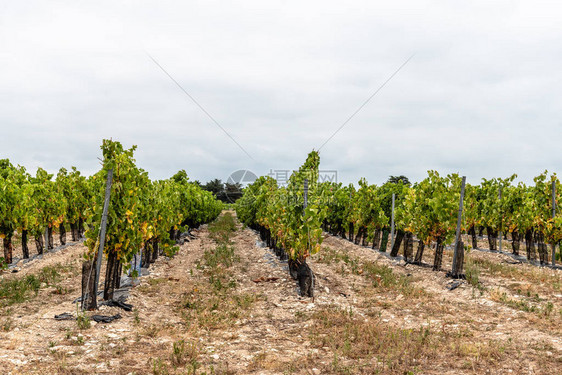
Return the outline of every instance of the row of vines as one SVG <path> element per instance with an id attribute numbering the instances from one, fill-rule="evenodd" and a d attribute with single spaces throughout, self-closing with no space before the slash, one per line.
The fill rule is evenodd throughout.
<path id="1" fill-rule="evenodd" d="M 433 266 L 436 271 L 441 268 L 443 249 L 455 239 L 457 219 L 461 190 L 461 178 L 457 173 L 441 177 L 437 171 L 429 171 L 427 178 L 411 186 L 400 181 L 396 183 L 389 182 L 381 186 L 371 185 L 361 179 L 358 190 L 352 185 L 324 184 L 328 213 L 324 226 L 325 230 L 364 245 L 368 243 L 385 251 L 389 241 L 392 194 L 395 196 L 395 214 L 396 236 L 389 253 L 396 257 L 403 243 L 405 260 L 421 263 L 425 246 L 434 244 L 436 250 Z M 527 258 L 545 264 L 549 262 L 548 244 L 553 248 L 562 240 L 562 214 L 555 209 L 560 199 L 560 182 L 555 174 L 549 175 L 547 171 L 534 178 L 535 185 L 527 186 L 523 183 L 513 184 L 515 175 L 505 179 L 483 179 L 480 185 L 467 184 L 465 189 L 464 206 L 460 231 L 470 236 L 472 248 L 478 248 L 478 236 L 486 233 L 490 250 L 497 250 L 499 233 L 510 239 L 513 254 L 519 255 L 522 240 L 525 240 Z M 412 249 L 414 237 L 418 239 L 418 246 L 415 256 Z M 555 256 L 560 259 L 559 253 Z"/>
<path id="2" fill-rule="evenodd" d="M 301 294 L 312 297 L 314 284 L 313 274 L 306 262 L 307 257 L 319 251 L 322 240 L 322 225 L 328 213 L 323 201 L 322 186 L 318 182 L 319 154 L 313 150 L 308 156 L 305 162 L 298 171 L 292 174 L 286 187 L 278 187 L 276 181 L 270 177 L 261 177 L 245 189 L 244 194 L 236 203 L 237 216 L 244 223 L 251 228 L 259 231 L 262 238 L 267 241 L 267 245 L 277 251 L 279 256 L 283 258 L 288 258 L 289 270 L 292 277 L 299 280 Z M 305 208 L 305 180 L 307 184 L 306 197 L 307 204 Z"/>
<path id="3" fill-rule="evenodd" d="M 312 273 L 306 263 L 306 258 L 320 250 L 323 230 L 361 244 L 386 251 L 390 241 L 390 255 L 396 257 L 403 246 L 405 261 L 421 264 L 425 247 L 435 245 L 434 270 L 441 270 L 444 247 L 455 239 L 462 178 L 457 174 L 442 176 L 436 171 L 430 171 L 425 179 L 411 186 L 407 180 L 390 181 L 380 186 L 368 184 L 364 178 L 359 181 L 358 186 L 329 182 L 318 183 L 319 154 L 313 151 L 299 170 L 292 174 L 287 187 L 279 187 L 274 179 L 262 176 L 245 189 L 243 197 L 235 204 L 239 219 L 250 227 L 258 231 L 269 247 L 275 249 L 279 256 L 288 258 L 291 275 L 301 283 L 301 295 L 313 295 L 309 287 Z M 523 183 L 514 184 L 515 175 L 505 179 L 483 179 L 480 185 L 466 185 L 460 232 L 470 236 L 472 248 L 478 248 L 477 236 L 486 232 L 490 250 L 496 250 L 499 234 L 509 235 L 512 252 L 519 256 L 521 241 L 525 240 L 527 258 L 533 261 L 539 259 L 542 265 L 549 262 L 548 244 L 554 250 L 562 238 L 562 213 L 555 208 L 560 200 L 560 182 L 556 175 L 545 172 L 534 178 L 534 185 L 528 186 Z M 394 241 L 390 240 L 393 195 L 394 197 L 394 222 L 396 230 Z M 305 178 L 308 185 L 307 202 L 305 206 Z M 414 243 L 417 239 L 418 246 L 414 256 Z"/>
<path id="4" fill-rule="evenodd" d="M 24 167 L 12 165 L 7 159 L 2 159 L 0 165 L 0 237 L 3 241 L 4 257 L 0 259 L 1 264 L 12 264 L 14 247 L 13 242 L 14 234 L 18 232 L 21 236 L 23 258 L 30 258 L 28 243 L 31 236 L 35 238 L 35 243 L 38 254 L 42 254 L 45 248 L 53 250 L 53 233 L 55 228 L 59 230 L 61 243 L 66 244 L 66 227 L 70 228 L 72 240 L 77 241 L 84 233 L 84 223 L 87 219 L 87 207 L 94 193 L 91 187 L 91 180 L 83 176 L 74 168 L 69 172 L 62 167 L 55 178 L 40 167 L 34 176 L 28 173 Z"/>
<path id="5" fill-rule="evenodd" d="M 43 253 L 45 236 L 48 242 L 47 248 L 52 248 L 53 230 L 57 227 L 63 244 L 66 238 L 66 227 L 70 228 L 73 240 L 78 240 L 84 233 L 87 250 L 84 255 L 83 276 L 83 289 L 94 290 L 93 271 L 96 267 L 97 255 L 100 244 L 100 230 L 108 170 L 113 174 L 108 209 L 104 251 L 107 261 L 104 290 L 104 299 L 112 299 L 114 290 L 119 287 L 122 270 L 130 266 L 131 259 L 143 249 L 143 266 L 147 266 L 161 254 L 171 255 L 177 250 L 176 241 L 182 229 L 193 228 L 215 219 L 221 212 L 224 205 L 211 194 L 189 181 L 186 172 L 182 170 L 169 179 L 152 181 L 147 172 L 137 166 L 133 156 L 136 146 L 126 150 L 118 141 L 104 140 L 102 145 L 103 163 L 100 171 L 89 177 L 82 176 L 74 167 L 69 174 L 63 167 L 55 177 L 40 168 L 33 177 L 21 166 L 15 167 L 7 160 L 0 161 L 0 235 L 4 244 L 4 264 L 12 263 L 12 239 L 15 234 L 21 234 L 23 258 L 30 257 L 27 245 L 29 235 L 33 236 L 39 253 Z M 89 297 L 83 302 L 86 309 L 96 309 L 96 295 L 85 293 Z"/>

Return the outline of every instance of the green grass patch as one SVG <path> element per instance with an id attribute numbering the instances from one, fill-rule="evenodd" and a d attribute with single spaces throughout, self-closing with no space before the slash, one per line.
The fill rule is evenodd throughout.
<path id="1" fill-rule="evenodd" d="M 235 220 L 231 213 L 227 212 L 225 214 L 220 216 L 213 223 L 209 224 L 209 229 L 210 237 L 219 244 L 224 243 L 230 243 L 230 239 L 232 235 L 237 229 Z"/>
<path id="2" fill-rule="evenodd" d="M 508 279 L 524 280 L 539 285 L 547 286 L 555 292 L 559 292 L 562 291 L 562 277 L 557 273 L 552 273 L 547 269 L 536 267 L 526 267 L 523 265 L 512 265 L 474 256 L 467 256 L 465 263 L 465 267 L 469 264 L 479 268 L 482 271 L 489 273 L 490 275 L 501 276 Z"/>
<path id="3" fill-rule="evenodd" d="M 475 263 L 471 257 L 467 257 L 464 266 L 466 279 L 469 284 L 473 287 L 479 290 L 481 294 L 485 291 L 485 288 L 480 281 L 480 275 L 481 271 L 479 266 Z"/>
<path id="4" fill-rule="evenodd" d="M 228 268 L 232 266 L 233 263 L 239 261 L 239 257 L 235 254 L 234 247 L 227 245 L 223 243 L 216 246 L 214 249 L 205 251 L 203 258 L 205 265 L 213 269 L 220 266 Z"/>
<path id="5" fill-rule="evenodd" d="M 41 286 L 41 281 L 36 275 L 29 275 L 19 279 L 9 279 L 0 281 L 0 305 L 3 307 L 18 303 L 22 303 L 28 300 L 33 296 L 36 296 Z"/>
<path id="6" fill-rule="evenodd" d="M 554 309 L 553 303 L 549 301 L 545 303 L 541 303 L 541 299 L 537 296 L 535 296 L 529 299 L 523 298 L 519 299 L 509 297 L 506 292 L 501 292 L 498 290 L 494 290 L 491 294 L 492 299 L 505 305 L 513 309 L 536 314 L 540 316 L 549 317 L 552 313 Z"/>
<path id="7" fill-rule="evenodd" d="M 69 272 L 69 267 L 61 264 L 57 264 L 52 266 L 47 266 L 43 268 L 36 274 L 32 274 L 19 278 L 4 279 L 0 281 L 0 307 L 10 306 L 17 303 L 22 303 L 37 295 L 38 291 L 43 287 L 54 286 L 63 279 L 62 273 Z"/>

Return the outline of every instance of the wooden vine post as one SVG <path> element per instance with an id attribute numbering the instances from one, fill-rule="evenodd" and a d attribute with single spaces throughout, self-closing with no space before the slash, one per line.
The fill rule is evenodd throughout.
<path id="1" fill-rule="evenodd" d="M 106 234 L 108 212 L 110 200 L 111 188 L 113 176 L 113 169 L 109 169 L 107 177 L 103 210 L 101 220 L 100 229 L 99 246 L 98 253 L 93 259 L 91 265 L 87 260 L 83 268 L 82 295 L 82 309 L 93 310 L 97 309 L 97 297 L 100 273 Z M 86 274 L 88 275 L 86 281 L 84 278 Z M 89 266 L 89 269 L 84 268 Z M 95 271 L 94 275 L 91 274 Z"/>
<path id="2" fill-rule="evenodd" d="M 348 228 L 347 228 L 349 232 L 349 237 L 348 239 L 349 241 L 353 241 L 353 236 L 354 232 L 353 227 L 353 223 L 348 223 Z M 350 189 L 349 194 L 349 202 L 348 207 L 351 208 L 352 206 L 352 192 Z"/>
<path id="3" fill-rule="evenodd" d="M 394 212 L 395 208 L 395 193 L 393 193 L 392 196 L 391 216 L 391 249 L 394 247 L 395 233 Z"/>
<path id="4" fill-rule="evenodd" d="M 464 245 L 460 236 L 462 216 L 463 204 L 465 189 L 466 176 L 463 176 L 461 186 L 461 191 L 458 214 L 456 231 L 455 244 L 451 274 L 451 277 L 456 278 L 463 278 L 464 249 Z"/>
<path id="5" fill-rule="evenodd" d="M 113 175 L 113 169 L 109 169 L 108 172 L 106 186 L 105 197 L 100 229 L 100 241 L 98 253 L 97 258 L 96 270 L 94 292 L 95 292 L 94 297 L 96 299 L 99 280 L 99 278 L 101 271 L 101 266 L 105 242 L 105 238 L 107 223 L 107 219 L 110 200 L 111 188 L 112 181 Z"/>
<path id="6" fill-rule="evenodd" d="M 552 181 L 552 217 L 553 221 L 556 216 L 556 181 Z M 555 266 L 556 264 L 556 242 L 552 242 L 552 265 Z"/>
<path id="7" fill-rule="evenodd" d="M 314 275 L 312 271 L 306 262 L 306 258 L 304 258 L 302 262 L 298 266 L 297 275 L 300 291 L 301 296 L 306 296 L 314 298 Z M 308 205 L 308 179 L 305 178 L 303 184 L 304 190 L 303 199 L 304 197 L 303 208 L 303 217 L 305 214 L 305 210 Z M 307 247 L 310 247 L 310 232 L 309 234 Z"/>
<path id="8" fill-rule="evenodd" d="M 502 231 L 503 219 L 503 214 L 501 208 L 501 185 L 499 188 L 499 198 L 500 216 L 500 221 L 499 240 L 499 250 L 500 254 L 502 250 L 502 241 L 503 235 Z"/>

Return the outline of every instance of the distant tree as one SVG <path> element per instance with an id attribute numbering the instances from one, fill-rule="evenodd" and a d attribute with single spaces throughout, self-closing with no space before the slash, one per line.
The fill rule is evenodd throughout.
<path id="1" fill-rule="evenodd" d="M 203 187 L 203 189 L 211 192 L 218 198 L 220 194 L 220 193 L 224 191 L 224 186 L 221 180 L 219 179 L 215 179 L 206 183 Z"/>
<path id="2" fill-rule="evenodd" d="M 227 202 L 232 203 L 239 199 L 242 195 L 242 185 L 239 183 L 230 183 L 226 182 L 224 190 L 225 200 L 223 201 Z"/>
<path id="3" fill-rule="evenodd" d="M 401 182 L 403 184 L 409 187 L 411 184 L 409 180 L 406 176 L 402 175 L 398 176 L 390 176 L 387 182 L 387 183 L 391 183 L 396 184 Z"/>
<path id="4" fill-rule="evenodd" d="M 201 186 L 205 190 L 213 193 L 217 199 L 227 203 L 233 203 L 242 196 L 242 185 L 239 183 L 224 183 L 219 179 L 214 179 Z M 195 183 L 199 183 L 197 180 Z"/>

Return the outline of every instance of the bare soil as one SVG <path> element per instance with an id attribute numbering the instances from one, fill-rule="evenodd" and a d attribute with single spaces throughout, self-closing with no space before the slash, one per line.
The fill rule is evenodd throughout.
<path id="1" fill-rule="evenodd" d="M 194 232 L 197 238 L 183 245 L 173 258 L 160 257 L 150 268 L 150 274 L 141 278 L 140 285 L 131 289 L 127 302 L 134 306 L 133 311 L 127 312 L 115 307 L 102 306 L 97 313 L 107 315 L 121 314 L 122 318 L 111 323 L 91 323 L 89 329 L 75 321 L 56 321 L 53 316 L 65 312 L 77 315 L 77 305 L 73 301 L 80 295 L 82 244 L 77 244 L 21 266 L 19 272 L 2 274 L 2 280 L 15 279 L 38 273 L 45 267 L 54 267 L 64 277 L 53 285 L 43 285 L 36 296 L 31 294 L 25 302 L 0 307 L 0 373 L 5 374 L 312 374 L 483 374 L 562 374 L 562 271 L 513 263 L 512 259 L 502 255 L 472 251 L 464 256 L 472 278 L 452 290 L 448 289 L 455 281 L 445 277 L 445 273 L 391 259 L 375 250 L 326 234 L 321 251 L 309 260 L 316 282 L 314 299 L 299 297 L 297 283 L 289 277 L 286 263 L 279 261 L 268 248 L 263 247 L 254 231 L 239 226 L 230 239 L 234 252 L 232 265 L 210 267 L 209 255 L 216 251 L 218 244 L 211 238 L 207 225 Z M 450 269 L 451 251 L 445 251 L 443 269 Z M 423 261 L 432 264 L 433 251 L 427 248 Z"/>

